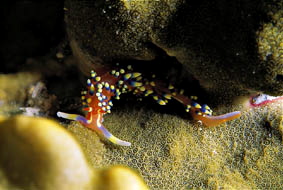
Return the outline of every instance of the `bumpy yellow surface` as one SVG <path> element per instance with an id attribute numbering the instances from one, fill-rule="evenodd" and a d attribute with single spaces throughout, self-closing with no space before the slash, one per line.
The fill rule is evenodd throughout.
<path id="1" fill-rule="evenodd" d="M 0 124 L 0 150 L 1 154 L 0 159 L 0 170 L 3 176 L 6 176 L 2 180 L 7 182 L 6 186 L 11 187 L 15 186 L 25 189 L 86 189 L 90 187 L 91 181 L 93 174 L 91 169 L 86 161 L 84 156 L 78 144 L 72 136 L 63 128 L 53 121 L 45 119 L 44 119 L 19 116 L 4 120 Z"/>
<path id="2" fill-rule="evenodd" d="M 272 58 L 278 65 L 283 64 L 283 14 L 283 10 L 279 10 L 279 11 L 274 13 L 272 12 L 270 13 L 273 22 L 268 23 L 263 25 L 263 29 L 259 32 L 258 33 L 259 38 L 258 39 L 258 47 L 261 59 L 266 61 L 270 55 Z"/>
<path id="3" fill-rule="evenodd" d="M 24 106 L 26 100 L 31 98 L 32 92 L 29 91 L 40 78 L 38 74 L 32 73 L 16 73 L 18 74 L 0 75 L 0 113 L 5 114 L 0 116 L 0 189 L 33 189 L 52 190 L 56 189 L 65 190 L 89 189 L 98 190 L 102 189 L 109 190 L 116 190 L 128 188 L 131 189 L 142 190 L 147 188 L 143 180 L 138 174 L 127 167 L 121 166 L 113 166 L 102 169 L 96 170 L 90 165 L 77 140 L 73 135 L 56 122 L 52 120 L 41 118 L 22 116 L 22 115 L 11 117 L 3 116 L 6 115 L 12 115 L 20 112 L 19 106 Z M 104 156 L 105 147 L 97 136 L 84 128 L 84 135 L 78 137 L 92 164 L 101 162 Z M 39 96 L 36 100 L 44 103 L 48 97 L 43 97 Z M 83 126 L 77 125 L 79 131 Z M 90 146 L 85 146 L 90 142 L 92 142 Z M 91 148 L 88 152 L 86 147 Z M 122 188 L 121 183 L 124 185 Z"/>
<path id="4" fill-rule="evenodd" d="M 117 111 L 105 116 L 105 126 L 114 134 L 120 138 L 132 142 L 132 147 L 124 147 L 114 146 L 106 142 L 107 146 L 103 146 L 100 152 L 88 147 L 98 146 L 99 141 L 92 140 L 100 138 L 93 132 L 77 126 L 74 122 L 69 128 L 83 141 L 89 157 L 102 154 L 104 159 L 97 162 L 93 159 L 91 162 L 96 167 L 101 167 L 106 165 L 121 164 L 127 165 L 138 170 L 140 172 L 151 189 L 240 189 L 251 189 L 282 188 L 283 180 L 283 176 L 281 171 L 283 171 L 282 157 L 283 151 L 282 141 L 283 105 L 281 100 L 276 103 L 260 108 L 246 109 L 241 118 L 215 128 L 206 128 L 198 124 L 193 124 L 192 121 L 175 116 L 155 113 L 149 110 L 143 110 L 139 111 L 133 108 L 121 108 L 121 112 Z M 97 137 L 90 140 L 81 138 L 86 134 L 90 135 L 90 133 Z M 225 112 L 225 107 L 221 111 Z M 106 143 L 102 141 L 99 143 Z"/>
<path id="5" fill-rule="evenodd" d="M 116 106 L 112 113 L 105 116 L 104 124 L 115 136 L 132 143 L 132 147 L 125 147 L 115 146 L 99 137 L 96 133 L 83 127 L 77 122 L 71 122 L 68 129 L 73 135 L 55 122 L 50 120 L 20 116 L 8 118 L 0 117 L 0 189 L 11 189 L 15 188 L 34 189 L 98 189 L 102 186 L 109 190 L 121 188 L 121 181 L 124 187 L 142 189 L 146 188 L 142 179 L 128 168 L 122 168 L 118 166 L 106 169 L 102 168 L 115 165 L 125 165 L 137 170 L 151 189 L 277 189 L 282 189 L 283 179 L 283 148 L 282 144 L 283 128 L 283 104 L 282 100 L 269 105 L 258 108 L 246 109 L 240 118 L 218 127 L 212 128 L 206 128 L 188 119 L 183 119 L 178 115 L 170 115 L 153 111 L 148 108 L 134 108 L 132 104 L 124 106 Z M 223 113 L 233 110 L 243 109 L 235 106 L 231 108 L 220 107 L 216 112 Z M 10 109 L 16 109 L 11 103 L 7 104 L 4 98 L 4 106 Z M 29 84 L 21 78 L 20 84 Z M 13 102 L 12 94 L 8 102 Z M 86 156 L 82 153 L 79 141 Z M 17 101 L 21 104 L 24 98 Z"/>
<path id="6" fill-rule="evenodd" d="M 147 190 L 147 187 L 139 175 L 131 169 L 123 166 L 114 166 L 98 170 L 94 170 L 87 161 L 79 145 L 74 137 L 69 132 L 52 120 L 22 116 L 18 116 L 9 118 L 5 118 L 1 115 L 0 120 L 0 189 L 35 189 L 52 190 L 56 189 L 65 190 L 91 189 L 96 190 Z"/>
<path id="7" fill-rule="evenodd" d="M 114 190 L 148 190 L 148 188 L 138 174 L 131 169 L 123 166 L 111 166 L 113 167 L 106 168 L 99 171 L 99 176 L 97 185 L 97 189 Z"/>

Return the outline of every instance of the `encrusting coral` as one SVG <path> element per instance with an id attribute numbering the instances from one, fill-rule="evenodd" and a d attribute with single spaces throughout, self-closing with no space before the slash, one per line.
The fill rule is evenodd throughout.
<path id="1" fill-rule="evenodd" d="M 276 12 L 281 10 L 263 3 L 255 8 L 253 4 L 243 4 L 244 14 L 235 15 L 239 8 L 236 1 L 228 4 L 213 4 L 209 1 L 193 7 L 189 2 L 178 1 L 157 2 L 158 6 L 152 6 L 154 1 L 148 2 L 134 1 L 130 4 L 120 1 L 114 1 L 101 4 L 91 1 L 82 3 L 68 0 L 66 6 L 68 10 L 66 13 L 67 27 L 72 48 L 79 59 L 79 65 L 86 75 L 92 69 L 103 64 L 99 57 L 106 61 L 129 58 L 136 59 L 151 60 L 158 56 L 157 50 L 166 52 L 168 56 L 175 56 L 200 83 L 209 91 L 216 94 L 214 100 L 223 104 L 215 111 L 223 113 L 233 110 L 238 110 L 240 106 L 229 106 L 222 102 L 234 96 L 249 94 L 251 89 L 256 91 L 265 89 L 267 93 L 280 94 L 282 90 L 281 76 L 278 61 L 269 60 L 266 64 L 257 55 L 262 52 L 256 49 L 261 46 L 258 42 L 261 26 L 270 22 L 256 16 L 258 12 L 266 14 L 272 10 Z M 90 141 L 84 138 L 91 135 L 91 131 L 87 132 L 75 122 L 68 126 L 79 138 L 93 165 L 100 166 L 116 164 L 124 164 L 136 169 L 140 172 L 151 189 L 190 189 L 197 188 L 215 189 L 219 188 L 228 189 L 236 188 L 251 189 L 280 188 L 282 184 L 282 175 L 277 172 L 282 170 L 282 104 L 278 101 L 268 105 L 254 108 L 244 111 L 241 119 L 232 121 L 228 124 L 211 129 L 178 117 L 157 113 L 148 109 L 137 111 L 141 108 L 120 107 L 105 117 L 104 123 L 113 134 L 119 134 L 119 138 L 132 142 L 131 148 L 114 147 L 107 143 L 101 150 L 96 149 L 92 155 L 92 148 L 99 147 L 99 138 L 92 137 Z M 142 9 L 153 13 L 148 17 L 144 16 Z M 99 162 L 91 156 L 99 155 Z M 232 26 L 232 30 L 226 31 L 227 25 Z M 280 25 L 276 25 L 277 31 L 280 35 Z M 268 72 L 271 68 L 274 71 L 272 75 Z M 92 31 L 90 36 L 84 31 Z M 276 37 L 275 46 L 279 44 Z M 273 62 L 272 68 L 267 65 Z M 95 7 L 96 11 L 91 11 Z M 277 77 L 273 77 L 275 72 Z"/>
<path id="2" fill-rule="evenodd" d="M 69 0 L 66 3 L 66 19 L 68 34 L 72 48 L 78 54 L 89 61 L 79 62 L 80 68 L 86 73 L 90 71 L 92 66 L 102 65 L 101 59 L 106 62 L 123 59 L 146 60 L 155 60 L 162 52 L 166 52 L 168 57 L 175 57 L 209 92 L 217 97 L 223 94 L 226 101 L 238 95 L 246 95 L 257 90 L 272 95 L 282 95 L 283 90 L 282 75 L 282 14 L 283 6 L 281 0 L 261 1 L 255 4 L 248 0 L 244 3 L 234 0 L 228 3 L 222 1 L 217 3 L 206 0 L 194 4 L 189 1 L 178 0 L 160 1 L 126 1 L 122 0 L 108 1 L 96 1 L 88 0 L 84 2 Z"/>
<path id="3" fill-rule="evenodd" d="M 188 119 L 183 119 L 178 115 L 170 115 L 152 110 L 153 105 L 145 100 L 140 103 L 136 101 L 134 103 L 123 101 L 123 97 L 112 111 L 112 114 L 106 115 L 104 123 L 112 133 L 118 134 L 121 139 L 126 139 L 133 143 L 131 147 L 124 147 L 114 146 L 98 137 L 94 132 L 85 128 L 77 122 L 71 122 L 67 127 L 77 138 L 81 145 L 91 166 L 98 169 L 114 165 L 126 165 L 139 171 L 151 189 L 194 188 L 220 188 L 229 189 L 239 187 L 252 189 L 257 188 L 261 189 L 268 188 L 279 188 L 282 183 L 282 174 L 277 171 L 282 171 L 282 116 L 282 99 L 260 106 L 247 106 L 247 110 L 243 112 L 241 118 L 215 128 L 207 128 Z M 6 148 L 11 146 L 20 147 L 31 147 L 24 143 L 15 144 L 20 139 L 10 137 L 7 133 L 1 132 L 1 142 L 6 140 L 6 143 L 1 143 L 1 147 L 7 145 L 0 155 L 5 162 L 4 153 L 14 155 L 12 149 Z M 1 184 L 6 188 L 17 184 L 7 178 L 5 170 L 1 169 Z M 213 111 L 221 114 L 229 111 L 243 109 L 235 106 L 230 106 L 221 106 Z M 12 126 L 14 118 L 9 120 L 1 118 L 1 130 L 11 130 L 15 127 L 3 128 L 3 122 Z M 47 144 L 52 142 L 53 137 L 61 137 L 63 129 L 58 131 L 51 137 L 47 139 L 43 136 Z M 32 132 L 26 134 L 27 141 L 33 141 L 34 136 Z M 18 160 L 20 154 L 18 150 L 14 161 L 21 163 L 25 160 Z M 39 145 L 40 138 L 35 146 L 43 152 L 44 148 Z M 34 159 L 28 154 L 24 154 L 23 158 Z M 18 123 L 14 126 L 25 126 L 25 122 Z M 24 170 L 33 169 L 32 165 L 24 168 Z M 63 141 L 68 135 L 59 139 Z M 36 132 L 38 127 L 32 127 Z M 22 98 L 19 103 L 23 105 Z M 243 101 L 238 103 L 243 106 Z M 15 172 L 21 177 L 20 172 Z M 47 165 L 52 164 L 46 161 Z M 39 127 L 40 131 L 44 127 Z M 39 158 L 42 153 L 38 153 Z M 17 171 L 22 171 L 19 167 Z M 33 117 L 28 119 L 35 120 Z M 68 159 L 63 155 L 64 159 Z"/>
<path id="4" fill-rule="evenodd" d="M 93 165 L 97 167 L 115 164 L 121 164 L 129 166 L 136 169 L 140 172 L 151 189 L 174 189 L 198 188 L 215 189 L 219 188 L 228 189 L 234 188 L 253 189 L 278 188 L 282 187 L 282 173 L 278 172 L 283 170 L 282 159 L 283 150 L 282 145 L 282 129 L 283 117 L 282 100 L 262 107 L 254 108 L 244 111 L 241 119 L 232 121 L 228 124 L 213 128 L 206 128 L 196 123 L 194 124 L 188 121 L 175 116 L 164 114 L 159 114 L 148 109 L 132 108 L 125 106 L 114 111 L 106 117 L 105 123 L 111 131 L 119 136 L 132 142 L 132 146 L 128 148 L 113 147 L 109 143 L 103 148 L 101 153 L 93 148 L 99 146 L 99 141 L 94 141 L 94 137 L 89 140 L 84 138 L 91 135 L 91 131 L 86 132 L 84 128 L 79 126 L 75 122 L 68 126 L 69 130 L 74 131 L 75 134 L 83 144 L 84 150 L 88 153 L 88 157 Z M 98 154 L 102 154 L 104 159 L 98 160 L 91 158 Z"/>

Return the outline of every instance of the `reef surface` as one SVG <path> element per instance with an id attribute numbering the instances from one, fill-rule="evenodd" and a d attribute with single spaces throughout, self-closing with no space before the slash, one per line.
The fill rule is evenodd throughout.
<path id="1" fill-rule="evenodd" d="M 125 101 L 121 100 L 111 114 L 106 115 L 104 123 L 111 132 L 132 143 L 131 147 L 124 147 L 116 146 L 103 139 L 93 131 L 87 129 L 76 121 L 64 126 L 75 136 L 74 141 L 80 144 L 89 166 L 98 169 L 114 165 L 125 165 L 137 170 L 151 189 L 192 189 L 196 188 L 214 189 L 221 188 L 225 189 L 238 188 L 253 189 L 282 188 L 282 160 L 283 148 L 282 144 L 283 128 L 283 100 L 277 101 L 262 107 L 244 108 L 244 104 L 217 108 L 215 112 L 220 113 L 242 108 L 242 115 L 239 119 L 231 121 L 218 127 L 207 128 L 198 123 L 170 112 L 165 113 L 151 106 L 151 99 L 140 102 L 131 99 Z M 14 110 L 18 110 L 18 107 L 14 107 L 12 103 L 19 92 L 11 90 L 9 98 L 1 107 L 9 107 Z M 22 86 L 28 100 L 30 95 L 29 90 L 22 85 L 24 81 L 20 76 L 24 74 L 19 73 L 12 78 Z M 12 146 L 10 142 L 19 141 L 3 132 L 4 137 L 2 139 L 6 148 Z M 17 122 L 16 117 L 5 121 L 5 125 L 14 126 L 16 121 L 18 127 L 24 126 L 23 122 Z M 25 156 L 29 159 L 34 159 L 33 154 L 23 150 L 15 159 Z M 19 185 L 8 177 L 8 182 L 4 180 L 2 184 Z M 26 84 L 32 84 L 36 82 L 25 76 Z M 15 115 L 13 111 L 7 112 L 1 109 L 2 114 Z M 60 152 L 64 158 L 61 162 L 67 162 L 70 158 L 64 156 L 64 152 Z M 13 145 L 11 152 L 18 151 L 18 145 Z M 1 154 L 1 164 L 5 163 L 4 154 Z M 5 176 L 6 170 L 2 166 L 1 173 Z M 35 136 L 26 132 L 26 138 Z M 2 80 L 11 76 L 1 75 Z M 32 164 L 24 170 L 34 168 Z M 23 107 L 27 103 L 19 101 Z M 25 114 L 30 113 L 25 110 L 21 110 Z M 36 117 L 29 120 L 36 122 Z M 19 175 L 25 175 L 20 172 L 15 172 Z M 38 166 L 39 171 L 44 166 Z M 70 149 L 68 144 L 65 149 Z M 53 163 L 57 160 L 55 156 Z M 45 129 L 44 124 L 41 128 Z M 37 154 L 41 155 L 40 150 Z M 42 151 L 46 150 L 42 147 Z"/>
<path id="2" fill-rule="evenodd" d="M 31 53 L 20 55 L 18 49 L 4 52 L 3 66 L 0 76 L 0 188 L 21 189 L 68 189 L 72 188 L 99 189 L 103 186 L 107 189 L 149 189 L 283 189 L 283 99 L 260 106 L 250 106 L 250 96 L 263 92 L 273 95 L 282 95 L 282 66 L 283 34 L 282 25 L 283 5 L 279 0 L 269 1 L 259 1 L 258 5 L 248 1 L 242 2 L 234 0 L 228 4 L 223 1 L 214 2 L 206 1 L 200 4 L 194 4 L 190 1 L 175 0 L 163 1 L 128 1 L 124 0 L 102 1 L 79 1 L 67 0 L 64 7 L 67 35 L 52 49 L 50 44 L 45 49 L 51 48 L 50 52 L 35 54 Z M 184 108 L 176 102 L 172 101 L 167 108 L 157 105 L 149 98 L 138 101 L 130 95 L 123 95 L 120 100 L 114 101 L 112 113 L 104 116 L 104 124 L 114 135 L 133 144 L 129 147 L 120 147 L 110 143 L 79 123 L 66 121 L 56 117 L 56 111 L 76 112 L 81 114 L 80 91 L 85 89 L 87 77 L 91 69 L 106 65 L 116 67 L 117 61 L 121 64 L 135 64 L 146 72 L 155 72 L 168 82 L 172 76 L 175 86 L 183 88 L 188 95 L 198 95 L 202 103 L 208 103 L 217 115 L 237 110 L 242 112 L 241 117 L 216 127 L 208 128 L 186 116 Z M 25 40 L 23 46 L 30 52 L 36 52 L 41 43 L 30 46 Z M 56 20 L 56 27 L 52 23 L 48 31 L 56 31 L 62 12 L 52 18 Z M 42 20 L 51 13 L 63 7 L 56 3 L 53 11 L 44 11 L 45 15 Z M 11 41 L 8 47 L 14 47 L 18 42 Z M 27 3 L 30 8 L 37 5 Z M 5 42 L 0 50 L 5 49 Z M 38 34 L 42 40 L 44 35 Z M 19 64 L 18 60 L 26 60 Z M 19 39 L 26 37 L 19 35 Z"/>

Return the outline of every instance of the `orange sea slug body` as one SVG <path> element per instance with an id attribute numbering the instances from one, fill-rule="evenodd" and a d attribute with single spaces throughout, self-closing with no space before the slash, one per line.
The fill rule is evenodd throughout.
<path id="1" fill-rule="evenodd" d="M 215 126 L 238 117 L 242 114 L 238 111 L 237 111 L 218 116 L 212 116 L 212 110 L 206 105 L 201 105 L 195 102 L 196 97 L 189 98 L 183 95 L 183 93 L 177 93 L 172 85 L 166 86 L 162 83 L 158 81 L 151 81 L 144 79 L 141 73 L 137 72 L 133 72 L 131 66 L 127 66 L 127 70 L 122 69 L 116 70 L 111 70 L 104 68 L 97 70 L 97 72 L 91 71 L 91 78 L 87 80 L 87 91 L 82 91 L 83 110 L 87 112 L 85 117 L 75 114 L 70 114 L 61 112 L 57 112 L 57 116 L 60 117 L 81 122 L 86 127 L 94 130 L 101 134 L 110 141 L 115 144 L 126 146 L 130 146 L 131 143 L 119 139 L 112 135 L 102 124 L 104 114 L 110 113 L 113 105 L 111 100 L 112 96 L 119 100 L 121 93 L 132 92 L 137 95 L 152 96 L 154 100 L 156 100 L 159 105 L 167 105 L 168 100 L 173 99 L 177 100 L 185 106 L 187 112 L 191 114 L 194 119 L 202 121 L 203 124 L 207 126 Z"/>

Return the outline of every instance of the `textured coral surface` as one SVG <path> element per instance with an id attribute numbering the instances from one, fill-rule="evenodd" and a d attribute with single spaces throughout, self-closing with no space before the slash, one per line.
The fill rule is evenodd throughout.
<path id="1" fill-rule="evenodd" d="M 147 110 L 139 110 L 131 108 L 124 108 L 122 112 L 117 111 L 112 114 L 105 117 L 105 126 L 114 133 L 119 135 L 122 139 L 132 142 L 132 146 L 128 148 L 122 147 L 115 147 L 109 144 L 102 146 L 97 138 L 93 136 L 92 131 L 87 131 L 81 126 L 74 122 L 68 128 L 77 135 L 79 139 L 88 155 L 89 159 L 93 165 L 98 167 L 106 165 L 119 164 L 124 164 L 139 170 L 149 186 L 153 189 L 189 189 L 193 188 L 210 189 L 251 189 L 282 188 L 283 152 L 282 140 L 283 110 L 283 101 L 261 108 L 246 111 L 240 119 L 230 122 L 226 125 L 221 126 L 214 128 L 205 128 L 198 124 L 194 124 L 190 121 L 171 115 L 157 113 Z"/>
<path id="2" fill-rule="evenodd" d="M 102 169 L 98 170 L 94 170 L 86 160 L 85 156 L 74 136 L 56 122 L 47 119 L 22 116 L 8 118 L 0 117 L 0 189 L 27 189 L 36 190 L 38 189 L 51 190 L 55 189 L 66 190 L 88 189 L 97 190 L 103 189 L 108 190 L 147 190 L 148 188 L 138 174 L 128 167 L 122 166 L 101 167 Z"/>
<path id="3" fill-rule="evenodd" d="M 112 133 L 133 144 L 129 147 L 116 146 L 101 138 L 93 131 L 87 129 L 77 122 L 72 122 L 66 126 L 69 131 L 75 135 L 85 154 L 91 166 L 97 169 L 118 164 L 125 165 L 138 170 L 151 189 L 207 188 L 212 189 L 221 188 L 228 189 L 240 187 L 250 189 L 282 188 L 283 152 L 282 140 L 283 130 L 283 105 L 282 100 L 261 107 L 245 108 L 246 101 L 234 106 L 223 105 L 214 110 L 218 115 L 232 110 L 243 110 L 242 116 L 238 119 L 214 128 L 205 128 L 199 123 L 186 118 L 182 118 L 179 114 L 178 107 L 172 109 L 167 113 L 152 105 L 151 99 L 138 102 L 133 99 L 129 99 L 130 102 L 124 101 L 114 101 L 115 106 L 111 114 L 105 116 L 104 124 Z M 66 135 L 56 132 L 50 138 L 46 135 L 38 136 L 36 142 L 33 142 L 37 129 L 45 129 L 46 124 L 36 123 L 29 129 L 29 125 L 19 122 L 15 119 L 5 121 L 5 126 L 13 127 L 7 132 L 1 133 L 2 137 L 1 164 L 6 163 L 8 158 L 14 160 L 20 166 L 13 169 L 16 176 L 6 178 L 7 166 L 2 165 L 1 174 L 1 184 L 5 187 L 9 185 L 19 185 L 16 179 L 20 178 L 21 184 L 27 184 L 26 180 L 21 178 L 23 170 L 33 171 L 35 165 L 31 164 L 26 168 L 27 164 L 22 165 L 24 158 L 32 161 L 43 155 L 40 151 L 35 155 L 29 152 L 28 145 L 20 143 L 20 136 L 24 135 L 28 144 L 32 142 L 39 150 L 46 151 L 46 146 L 41 147 L 41 139 L 50 143 L 47 147 L 54 145 L 54 137 L 64 140 Z M 0 86 L 2 106 L 1 113 L 7 115 L 13 115 L 20 112 L 18 107 L 28 105 L 30 101 L 53 101 L 47 97 L 42 95 L 34 99 L 32 91 L 38 92 L 33 84 L 38 84 L 39 77 L 34 77 L 34 74 L 24 74 L 20 73 L 12 75 L 1 75 L 1 81 L 11 80 L 14 87 L 20 84 L 22 88 L 18 88 L 8 91 L 4 85 Z M 21 134 L 15 138 L 10 131 L 14 127 L 19 128 L 23 127 L 32 131 Z M 44 165 L 38 165 L 39 172 L 46 165 L 59 162 L 56 152 L 53 162 L 46 160 Z M 71 156 L 67 156 L 61 150 L 59 156 L 64 158 L 61 162 L 65 163 Z M 41 110 L 45 109 L 44 104 L 34 104 Z M 57 82 L 59 86 L 64 85 L 65 81 Z M 23 99 L 19 97 L 19 89 L 21 89 Z M 34 180 L 42 179 L 39 174 Z M 26 110 L 21 110 L 24 114 L 29 115 Z M 2 124 L 1 130 L 7 131 Z M 72 107 L 72 103 L 65 107 Z M 71 93 L 72 84 L 69 88 Z M 78 85 L 73 82 L 73 86 Z M 70 149 L 68 144 L 66 149 Z M 27 176 L 33 178 L 31 174 Z M 44 186 L 44 182 L 39 184 Z M 56 180 L 54 175 L 52 179 Z"/>
<path id="4" fill-rule="evenodd" d="M 167 56 L 175 57 L 209 91 L 218 95 L 224 93 L 230 98 L 234 96 L 247 94 L 253 91 L 260 91 L 272 95 L 282 95 L 283 91 L 282 55 L 282 15 L 283 5 L 281 0 L 255 2 L 234 0 L 228 3 L 224 1 L 213 1 L 209 0 L 198 2 L 178 0 L 158 1 L 126 1 L 122 0 L 110 1 L 80 1 L 68 0 L 65 5 L 68 10 L 66 14 L 66 21 L 69 37 L 72 42 L 72 47 L 83 54 L 91 62 L 81 62 L 82 70 L 89 68 L 89 64 L 95 65 L 102 64 L 98 57 L 107 62 L 119 59 L 133 59 L 152 60 L 159 56 L 161 52 L 166 52 Z"/>
<path id="5" fill-rule="evenodd" d="M 89 137 L 85 136 L 85 139 L 94 140 L 98 142 L 98 147 L 93 147 L 90 152 L 83 152 L 80 143 L 75 139 L 73 135 L 56 122 L 52 120 L 37 117 L 50 114 L 49 110 L 55 100 L 54 96 L 44 92 L 45 88 L 39 73 L 23 73 L 0 75 L 0 98 L 1 102 L 0 113 L 0 189 L 29 189 L 34 190 L 41 189 L 50 190 L 57 189 L 64 190 L 91 189 L 120 190 L 135 189 L 146 190 L 148 189 L 138 173 L 127 167 L 123 166 L 111 166 L 106 168 L 105 165 L 96 169 L 103 155 L 104 146 L 93 132 Z M 95 154 L 97 164 L 92 167 L 86 158 L 85 154 L 91 155 Z M 16 115 L 20 113 L 20 116 L 13 117 L 12 115 Z M 93 145 L 97 145 L 94 141 Z M 32 117 L 22 116 L 27 115 Z"/>

